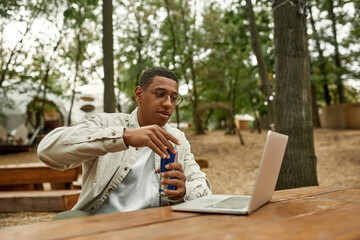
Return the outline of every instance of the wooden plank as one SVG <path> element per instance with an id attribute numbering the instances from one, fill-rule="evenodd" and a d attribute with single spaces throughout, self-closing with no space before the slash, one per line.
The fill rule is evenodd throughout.
<path id="1" fill-rule="evenodd" d="M 277 223 L 268 223 L 261 226 L 261 230 L 259 235 L 259 229 L 252 228 L 247 230 L 246 236 L 250 239 L 250 237 L 255 235 L 255 234 L 261 238 L 274 239 L 280 237 L 287 239 L 294 238 L 295 235 L 297 239 L 333 239 L 331 240 L 340 239 L 360 239 L 360 232 L 359 228 L 360 218 L 360 212 L 359 203 L 347 203 L 336 208 L 332 208 L 321 211 L 315 214 L 311 213 L 301 216 L 288 219 Z M 234 237 L 242 233 L 234 230 L 233 235 Z M 355 210 L 357 213 L 353 214 Z"/>
<path id="2" fill-rule="evenodd" d="M 360 235 L 359 223 L 360 219 L 360 189 L 356 190 L 345 190 L 319 194 L 310 197 L 270 203 L 249 216 L 242 216 L 211 214 L 204 214 L 200 216 L 184 219 L 137 227 L 136 229 L 126 229 L 113 232 L 108 231 L 93 235 L 85 235 L 68 239 L 115 239 L 118 235 L 125 239 L 161 239 L 165 237 L 169 239 L 237 239 L 241 238 L 246 239 L 275 239 L 280 237 L 287 239 L 299 236 L 299 239 L 342 239 L 346 237 L 357 239 Z"/>
<path id="3" fill-rule="evenodd" d="M 0 186 L 9 185 L 35 184 L 39 184 L 47 182 L 54 183 L 70 183 L 77 180 L 80 171 L 80 167 L 63 171 L 55 170 L 50 168 L 44 164 L 40 163 L 29 163 L 31 164 L 11 165 L 6 165 L 0 166 Z"/>
<path id="4" fill-rule="evenodd" d="M 276 202 L 286 200 L 297 199 L 301 198 L 306 197 L 323 194 L 326 193 L 340 191 L 347 189 L 343 187 L 332 187 L 316 186 L 312 186 L 310 187 L 306 187 L 291 189 L 275 191 L 272 198 L 271 202 Z"/>
<path id="5" fill-rule="evenodd" d="M 48 212 L 53 211 L 58 212 L 62 211 L 69 210 L 75 205 L 82 190 L 53 190 L 51 191 L 22 191 L 0 192 L 0 212 L 19 212 L 23 211 L 38 212 Z"/>
<path id="6" fill-rule="evenodd" d="M 27 184 L 11 185 L 7 185 L 1 186 L 1 183 L 0 185 L 0 192 L 3 191 L 16 191 L 33 190 L 37 190 L 34 188 L 36 188 L 34 184 Z"/>
<path id="7" fill-rule="evenodd" d="M 31 152 L 33 146 L 29 145 L 0 145 L 0 154 L 18 153 L 21 152 Z"/>
<path id="8" fill-rule="evenodd" d="M 73 219 L 59 220 L 51 222 L 36 223 L 27 225 L 0 228 L 0 239 L 25 239 L 29 240 L 54 239 L 67 239 L 78 236 L 85 236 L 89 234 L 94 234 L 109 231 L 113 231 L 151 224 L 155 222 L 158 223 L 189 218 L 196 216 L 200 216 L 200 214 L 196 213 L 175 212 L 171 211 L 170 207 L 159 207 L 161 208 L 147 209 L 139 211 L 135 211 L 124 213 L 107 214 L 95 216 L 77 218 Z M 118 235 L 116 239 L 120 239 Z"/>
<path id="9" fill-rule="evenodd" d="M 29 152 L 22 152 L 7 154 L 0 154 L 0 165 L 17 164 L 21 164 L 33 162 L 42 163 L 38 156 L 37 155 L 36 151 L 33 151 Z"/>

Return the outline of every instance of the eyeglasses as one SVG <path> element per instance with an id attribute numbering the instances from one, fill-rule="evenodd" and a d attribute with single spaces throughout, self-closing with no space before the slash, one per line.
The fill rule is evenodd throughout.
<path id="1" fill-rule="evenodd" d="M 154 93 L 157 99 L 162 102 L 165 102 L 168 98 L 170 95 L 171 104 L 175 106 L 177 106 L 181 103 L 183 99 L 182 96 L 177 93 L 170 94 L 164 89 L 155 89 L 150 91 L 153 93 Z"/>

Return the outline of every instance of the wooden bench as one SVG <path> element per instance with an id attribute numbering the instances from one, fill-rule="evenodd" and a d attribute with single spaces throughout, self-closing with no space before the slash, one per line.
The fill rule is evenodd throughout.
<path id="1" fill-rule="evenodd" d="M 0 212 L 39 211 L 63 211 L 71 209 L 75 205 L 80 194 L 81 193 L 80 186 L 77 182 L 81 171 L 81 167 L 76 168 L 63 171 L 58 171 L 50 168 L 42 163 L 27 163 L 29 164 L 9 165 L 4 165 L 0 166 Z"/>
<path id="2" fill-rule="evenodd" d="M 53 190 L 49 191 L 0 191 L 0 212 L 59 212 L 71 209 L 77 202 L 79 196 L 82 190 Z"/>

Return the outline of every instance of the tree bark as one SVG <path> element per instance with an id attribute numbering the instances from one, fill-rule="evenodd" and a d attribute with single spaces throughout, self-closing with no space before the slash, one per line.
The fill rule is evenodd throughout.
<path id="1" fill-rule="evenodd" d="M 116 99 L 115 101 L 114 84 L 114 76 L 113 53 L 113 34 L 112 11 L 112 0 L 103 0 L 103 6 L 102 10 L 103 18 L 103 37 L 102 41 L 103 49 L 103 55 L 104 77 L 104 112 L 110 113 L 115 112 L 115 105 Z"/>
<path id="2" fill-rule="evenodd" d="M 246 0 L 246 8 L 245 8 L 249 23 L 251 37 L 252 47 L 254 53 L 257 59 L 258 64 L 258 68 L 262 84 L 262 91 L 265 98 L 268 103 L 267 108 L 267 113 L 270 127 L 274 122 L 274 114 L 275 110 L 274 107 L 274 103 L 270 96 L 272 96 L 272 87 L 268 75 L 267 67 L 263 55 L 259 38 L 259 36 L 256 24 L 255 15 L 253 10 L 253 6 L 251 0 Z"/>
<path id="3" fill-rule="evenodd" d="M 276 6 L 274 6 L 274 23 L 275 28 L 274 32 L 275 54 L 276 90 L 275 107 L 276 111 L 275 122 L 276 130 L 289 136 L 289 140 L 277 184 L 276 189 L 283 189 L 300 187 L 305 186 L 318 185 L 316 167 L 317 159 L 315 155 L 313 130 L 311 109 L 310 82 L 310 69 L 308 47 L 306 28 L 306 17 L 298 12 L 299 9 L 285 0 L 278 0 Z"/>

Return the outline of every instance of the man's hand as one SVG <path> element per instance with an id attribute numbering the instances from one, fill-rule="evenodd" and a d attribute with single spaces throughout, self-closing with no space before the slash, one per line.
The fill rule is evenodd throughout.
<path id="1" fill-rule="evenodd" d="M 163 158 L 168 158 L 170 157 L 166 149 L 169 149 L 172 153 L 176 152 L 174 148 L 169 141 L 179 145 L 181 144 L 179 140 L 174 137 L 157 125 L 152 125 L 133 129 L 125 129 L 123 135 L 123 139 L 125 144 L 129 146 L 136 147 L 142 147 L 147 146 L 152 149 L 152 150 Z"/>
<path id="2" fill-rule="evenodd" d="M 177 199 L 181 198 L 185 195 L 186 191 L 185 183 L 186 179 L 186 177 L 184 174 L 183 169 L 181 164 L 177 162 L 172 163 L 168 164 L 165 167 L 165 168 L 173 171 L 167 171 L 161 174 L 163 179 L 161 180 L 160 184 L 165 185 L 174 185 L 176 186 L 176 190 L 171 190 L 165 189 L 164 192 L 167 195 Z M 160 169 L 157 169 L 158 174 L 160 171 Z M 174 177 L 174 179 L 170 179 L 170 177 Z"/>

